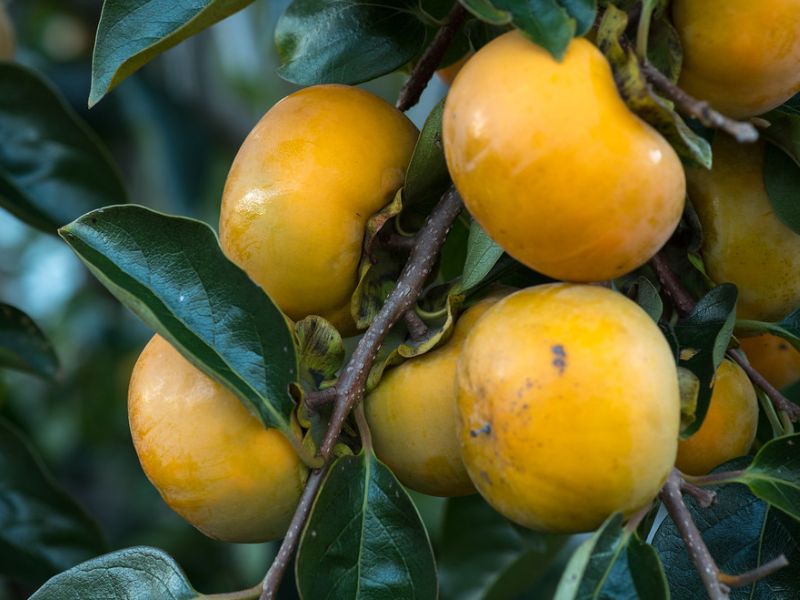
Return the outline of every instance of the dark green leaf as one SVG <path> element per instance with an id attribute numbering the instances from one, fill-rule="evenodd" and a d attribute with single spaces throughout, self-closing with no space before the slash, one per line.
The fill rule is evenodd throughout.
<path id="1" fill-rule="evenodd" d="M 513 24 L 535 43 L 542 47 L 558 60 L 562 59 L 570 42 L 576 34 L 576 23 L 564 6 L 556 0 L 494 0 L 493 4 L 496 8 L 507 11 L 511 14 Z"/>
<path id="2" fill-rule="evenodd" d="M 640 69 L 638 58 L 632 50 L 623 48 L 620 41 L 628 24 L 627 14 L 611 4 L 605 12 L 600 25 L 597 39 L 598 46 L 608 59 L 621 94 L 629 106 L 637 115 L 650 124 L 664 136 L 675 149 L 679 156 L 688 161 L 710 169 L 711 163 L 711 146 L 706 140 L 691 130 L 671 106 L 653 93 Z"/>
<path id="3" fill-rule="evenodd" d="M 50 233 L 88 211 L 105 205 L 122 203 L 127 199 L 118 174 L 107 152 L 96 138 L 53 88 L 34 72 L 20 65 L 0 62 L 0 205 L 28 224 Z"/>
<path id="4" fill-rule="evenodd" d="M 590 600 L 599 596 L 618 560 L 625 555 L 625 551 L 630 535 L 622 527 L 623 517 L 619 512 L 609 517 L 606 521 L 590 538 L 580 545 L 571 558 L 561 578 L 554 600 Z"/>
<path id="5" fill-rule="evenodd" d="M 412 600 L 433 599 L 437 596 L 436 571 L 430 542 L 415 506 L 395 477 L 368 449 L 358 455 L 341 457 L 331 468 L 316 500 L 301 540 L 296 562 L 296 580 L 302 597 L 310 599 Z"/>
<path id="6" fill-rule="evenodd" d="M 131 205 L 101 209 L 88 214 L 60 230 L 61 235 L 93 273 L 117 298 L 175 346 L 186 358 L 207 374 L 227 386 L 266 424 L 282 430 L 290 440 L 294 440 L 289 422 L 294 406 L 288 386 L 298 378 L 298 367 L 293 338 L 286 319 L 265 293 L 240 269 L 225 257 L 211 228 L 198 221 L 161 214 L 139 206 Z"/>
<path id="7" fill-rule="evenodd" d="M 652 319 L 657 323 L 660 319 L 663 313 L 663 303 L 658 290 L 650 280 L 643 276 L 639 276 L 636 282 L 636 303 L 645 310 Z"/>
<path id="8" fill-rule="evenodd" d="M 771 144 L 765 144 L 764 149 L 763 175 L 765 187 L 775 214 L 781 222 L 796 233 L 800 233 L 800 198 L 797 193 L 800 188 L 800 165 L 781 149 Z"/>
<path id="9" fill-rule="evenodd" d="M 734 575 L 750 571 L 784 553 L 791 565 L 753 584 L 732 589 L 731 600 L 795 600 L 800 586 L 800 570 L 794 566 L 800 563 L 800 524 L 781 512 L 770 508 L 766 503 L 753 496 L 745 486 L 733 484 L 716 488 L 717 497 L 710 508 L 699 508 L 691 497 L 686 496 L 685 501 L 712 555 L 723 572 Z M 654 536 L 653 545 L 662 557 L 673 600 L 696 600 L 703 587 L 680 534 L 671 519 L 666 518 Z M 744 468 L 748 459 L 738 459 L 717 469 L 718 472 Z"/>
<path id="10" fill-rule="evenodd" d="M 52 378 L 56 376 L 59 366 L 57 357 L 53 348 L 49 341 L 30 317 L 15 307 L 0 302 L 0 366 L 24 371 L 47 378 Z"/>
<path id="11" fill-rule="evenodd" d="M 95 600 L 127 600 L 131 599 L 176 600 L 187 600 L 198 599 L 203 597 L 193 590 L 185 575 L 172 558 L 160 550 L 147 547 L 135 547 L 107 554 L 79 565 L 52 578 L 32 596 L 30 600 L 64 600 L 68 599 Z"/>
<path id="12" fill-rule="evenodd" d="M 412 13 L 416 3 L 409 0 L 381 0 L 374 2 L 359 0 L 294 0 L 277 23 L 275 37 L 282 64 L 278 72 L 286 80 L 302 85 L 325 83 L 353 84 L 369 80 L 395 70 L 410 61 L 422 51 L 426 37 L 425 25 Z"/>
<path id="13" fill-rule="evenodd" d="M 659 556 L 654 547 L 642 541 L 637 535 L 633 535 L 629 541 L 627 551 L 627 561 L 630 572 L 638 597 L 645 600 L 670 600 L 670 592 L 663 565 Z"/>
<path id="14" fill-rule="evenodd" d="M 0 573 L 33 584 L 38 584 L 55 574 L 104 551 L 105 545 L 98 527 L 78 505 L 61 488 L 53 479 L 27 440 L 6 422 L 0 419 Z"/>
<path id="15" fill-rule="evenodd" d="M 440 568 L 439 572 L 442 600 L 497 600 L 516 597 L 543 576 L 568 538 L 562 536 L 543 534 L 524 529 L 510 522 L 493 510 L 478 494 L 460 498 L 452 498 L 447 501 L 444 524 L 443 543 L 439 553 Z"/>
<path id="16" fill-rule="evenodd" d="M 674 83 L 678 81 L 683 61 L 683 51 L 679 35 L 669 17 L 669 11 L 660 11 L 655 14 L 651 25 L 648 48 L 648 58 L 653 65 Z"/>
<path id="17" fill-rule="evenodd" d="M 511 22 L 513 16 L 507 11 L 498 9 L 492 4 L 491 0 L 460 0 L 461 4 L 468 9 L 471 13 L 484 22 L 495 25 L 505 25 Z"/>
<path id="18" fill-rule="evenodd" d="M 89 106 L 94 105 L 118 84 L 148 62 L 163 52 L 250 4 L 252 0 L 105 0 L 97 32 L 92 63 L 92 79 Z"/>
<path id="19" fill-rule="evenodd" d="M 403 193 L 403 202 L 405 207 L 412 206 L 423 202 L 430 208 L 448 188 L 450 184 L 450 178 L 445 159 L 442 142 L 442 119 L 444 99 L 432 109 L 422 129 L 407 171 Z"/>
<path id="20" fill-rule="evenodd" d="M 594 23 L 597 15 L 597 0 L 561 0 L 559 2 L 576 22 L 576 35 L 581 36 L 588 32 Z"/>
<path id="21" fill-rule="evenodd" d="M 800 520 L 800 433 L 770 441 L 761 448 L 752 463 L 736 480 L 747 485 L 754 494 L 771 505 L 780 509 L 796 519 Z"/>
<path id="22" fill-rule="evenodd" d="M 676 325 L 675 330 L 682 354 L 680 364 L 691 371 L 698 377 L 700 384 L 694 421 L 682 432 L 682 436 L 688 436 L 699 429 L 707 412 L 711 396 L 713 377 L 723 358 L 729 344 L 735 323 L 735 309 L 737 297 L 737 288 L 731 284 L 723 284 L 713 289 L 698 302 L 690 315 Z"/>
<path id="23" fill-rule="evenodd" d="M 470 227 L 467 249 L 467 254 L 460 286 L 461 291 L 467 291 L 482 281 L 485 276 L 489 273 L 503 254 L 503 249 L 493 241 L 477 222 L 473 221 Z"/>
<path id="24" fill-rule="evenodd" d="M 331 381 L 343 363 L 345 352 L 341 336 L 334 326 L 320 316 L 310 316 L 296 323 L 295 329 L 298 340 L 298 353 L 301 370 L 317 388 L 324 383 Z"/>

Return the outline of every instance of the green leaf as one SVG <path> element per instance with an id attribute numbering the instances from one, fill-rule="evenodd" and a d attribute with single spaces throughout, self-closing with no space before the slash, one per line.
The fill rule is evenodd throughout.
<path id="1" fill-rule="evenodd" d="M 780 148 L 770 144 L 765 144 L 763 162 L 763 177 L 766 190 L 773 210 L 778 219 L 795 233 L 800 233 L 800 204 L 797 193 L 800 188 L 800 165 Z"/>
<path id="2" fill-rule="evenodd" d="M 800 308 L 787 315 L 780 321 L 776 323 L 765 322 L 750 320 L 738 320 L 736 323 L 736 330 L 738 334 L 752 335 L 756 335 L 764 333 L 768 333 L 782 338 L 789 342 L 794 348 L 800 350 Z"/>
<path id="3" fill-rule="evenodd" d="M 406 173 L 405 183 L 403 191 L 403 203 L 405 208 L 422 203 L 429 209 L 450 186 L 450 178 L 445 159 L 442 140 L 442 119 L 444 103 L 444 98 L 431 110 L 422 129 Z"/>
<path id="4" fill-rule="evenodd" d="M 198 599 L 202 596 L 193 590 L 184 573 L 170 556 L 158 549 L 146 547 L 135 547 L 107 554 L 79 565 L 52 578 L 32 596 L 30 600 L 63 600 L 70 598 L 85 600 L 105 600 L 152 599 L 187 600 Z"/>
<path id="5" fill-rule="evenodd" d="M 649 600 L 670 600 L 670 590 L 662 562 L 654 547 L 642 541 L 637 535 L 632 535 L 629 541 L 627 549 L 627 559 L 629 571 L 639 598 Z"/>
<path id="6" fill-rule="evenodd" d="M 466 291 L 479 284 L 492 269 L 503 254 L 503 249 L 495 243 L 476 221 L 472 221 L 470 228 L 467 249 L 467 254 L 460 286 L 461 291 Z"/>
<path id="7" fill-rule="evenodd" d="M 602 590 L 616 563 L 624 554 L 630 534 L 621 528 L 623 519 L 621 512 L 610 516 L 606 521 L 590 538 L 580 545 L 571 558 L 563 574 L 555 595 L 554 600 L 587 600 L 599 597 Z"/>
<path id="8" fill-rule="evenodd" d="M 492 25 L 502 26 L 511 23 L 512 19 L 512 15 L 508 11 L 500 10 L 494 6 L 490 0 L 460 0 L 461 4 L 475 16 L 482 21 Z"/>
<path id="9" fill-rule="evenodd" d="M 0 156 L 0 205 L 28 224 L 49 233 L 87 212 L 101 206 L 126 202 L 126 194 L 110 156 L 96 137 L 64 101 L 54 88 L 33 71 L 17 64 L 0 62 L 0 138 L 2 145 Z"/>
<path id="10" fill-rule="evenodd" d="M 92 77 L 89 106 L 93 106 L 122 81 L 161 53 L 247 6 L 253 0 L 105 0 L 97 30 L 92 63 Z"/>
<path id="11" fill-rule="evenodd" d="M 654 284 L 647 278 L 643 276 L 639 276 L 635 282 L 636 288 L 636 296 L 635 301 L 657 324 L 663 313 L 664 306 L 658 290 Z"/>
<path id="12" fill-rule="evenodd" d="M 345 355 L 345 351 L 341 336 L 334 326 L 322 317 L 312 315 L 296 323 L 295 330 L 298 340 L 298 352 L 301 370 L 316 387 L 325 387 L 333 381 L 337 372 L 342 366 Z"/>
<path id="13" fill-rule="evenodd" d="M 199 221 L 166 215 L 138 206 L 108 207 L 89 213 L 60 230 L 60 234 L 92 272 L 118 299 L 169 341 L 195 366 L 233 391 L 266 425 L 278 428 L 293 442 L 290 420 L 294 405 L 288 386 L 298 378 L 298 366 L 292 334 L 286 319 L 266 294 L 240 269 L 225 257 L 211 228 Z"/>
<path id="14" fill-rule="evenodd" d="M 735 480 L 746 485 L 756 496 L 800 521 L 800 433 L 769 441 L 760 449 L 753 461 L 741 475 Z"/>
<path id="15" fill-rule="evenodd" d="M 363 450 L 359 455 L 342 457 L 331 467 L 315 502 L 299 546 L 296 563 L 296 580 L 301 596 L 305 598 L 357 598 L 361 600 L 410 600 L 433 599 L 437 596 L 436 570 L 429 539 L 416 508 L 406 492 L 388 468 L 378 461 L 370 450 Z"/>
<path id="16" fill-rule="evenodd" d="M 693 132 L 669 104 L 661 98 L 653 93 L 640 69 L 638 58 L 632 50 L 623 48 L 620 41 L 628 24 L 628 18 L 626 13 L 611 5 L 605 12 L 599 28 L 597 39 L 598 46 L 609 61 L 618 87 L 628 106 L 640 117 L 659 131 L 675 149 L 679 157 L 710 169 L 711 163 L 711 147 L 707 140 Z"/>
<path id="17" fill-rule="evenodd" d="M 28 441 L 5 421 L 0 420 L 0 573 L 33 584 L 38 584 L 55 574 L 105 550 L 105 543 L 96 524 L 54 480 Z"/>
<path id="18" fill-rule="evenodd" d="M 569 12 L 556 0 L 494 0 L 494 6 L 511 14 L 513 24 L 535 43 L 542 47 L 558 60 L 562 59 L 570 42 L 577 32 L 576 20 L 571 17 Z"/>
<path id="19" fill-rule="evenodd" d="M 568 13 L 576 22 L 576 35 L 581 36 L 587 33 L 593 25 L 597 15 L 597 0 L 560 0 L 560 4 L 565 8 Z"/>
<path id="20" fill-rule="evenodd" d="M 46 378 L 54 378 L 57 374 L 59 368 L 58 359 L 50 342 L 30 317 L 15 307 L 0 302 L 0 366 L 28 372 Z"/>
<path id="21" fill-rule="evenodd" d="M 697 303 L 691 314 L 677 324 L 674 329 L 680 345 L 681 355 L 680 365 L 690 370 L 698 377 L 700 384 L 694 421 L 680 433 L 683 437 L 689 436 L 700 428 L 707 412 L 711 396 L 713 379 L 729 345 L 735 324 L 735 310 L 738 291 L 734 285 L 725 283 L 714 288 Z"/>
<path id="22" fill-rule="evenodd" d="M 796 600 L 800 584 L 800 569 L 795 568 L 800 562 L 800 524 L 780 511 L 771 508 L 764 502 L 753 496 L 745 486 L 733 484 L 715 488 L 716 496 L 714 503 L 708 508 L 699 508 L 690 496 L 683 497 L 691 514 L 720 570 L 733 576 L 756 568 L 784 553 L 791 565 L 766 578 L 749 585 L 732 589 L 731 600 Z M 667 517 L 654 534 L 653 545 L 662 557 L 673 600 L 696 600 L 703 586 L 688 554 L 683 540 L 673 521 Z M 739 459 L 718 468 L 714 472 L 745 468 L 748 459 Z"/>
<path id="23" fill-rule="evenodd" d="M 445 508 L 443 543 L 439 551 L 441 596 L 442 600 L 497 600 L 516 597 L 538 581 L 547 571 L 568 538 L 563 536 L 538 533 L 520 527 L 510 522 L 491 508 L 478 494 L 470 496 L 449 499 Z"/>
<path id="24" fill-rule="evenodd" d="M 279 20 L 275 32 L 275 39 L 282 64 L 277 73 L 288 81 L 301 85 L 328 83 L 356 84 L 392 72 L 410 61 L 422 51 L 426 38 L 425 25 L 412 13 L 417 4 L 410 0 L 381 0 L 368 2 L 361 0 L 294 0 Z"/>

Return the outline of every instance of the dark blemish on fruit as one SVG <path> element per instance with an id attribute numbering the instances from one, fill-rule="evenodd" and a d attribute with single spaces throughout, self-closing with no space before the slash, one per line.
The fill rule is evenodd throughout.
<path id="1" fill-rule="evenodd" d="M 525 385 L 527 389 L 531 389 L 533 386 L 533 382 L 530 378 L 526 378 L 525 383 Z"/>
<path id="2" fill-rule="evenodd" d="M 477 430 L 470 430 L 471 437 L 476 438 L 481 434 L 485 434 L 487 435 L 491 434 L 492 428 L 490 423 L 486 423 L 484 426 Z"/>
<path id="3" fill-rule="evenodd" d="M 567 364 L 566 360 L 567 356 L 566 352 L 563 345 L 558 344 L 551 346 L 551 351 L 554 357 L 552 363 L 559 371 L 559 375 L 563 374 Z"/>
<path id="4" fill-rule="evenodd" d="M 490 486 L 492 482 L 488 474 L 484 471 L 480 471 L 480 474 L 483 480 L 484 479 Z"/>
<path id="5" fill-rule="evenodd" d="M 788 350 L 789 346 L 785 343 L 782 342 L 778 344 L 778 349 L 783 351 Z"/>

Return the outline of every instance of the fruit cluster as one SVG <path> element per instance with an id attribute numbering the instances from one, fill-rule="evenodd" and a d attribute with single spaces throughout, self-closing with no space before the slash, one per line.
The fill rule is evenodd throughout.
<path id="1" fill-rule="evenodd" d="M 738 285 L 740 314 L 748 318 L 777 319 L 800 304 L 800 238 L 774 216 L 762 179 L 763 145 L 742 146 L 717 133 L 712 170 L 685 169 L 669 142 L 625 106 L 604 55 L 587 39 L 574 39 L 560 62 L 518 32 L 503 33 L 460 64 L 445 103 L 442 136 L 448 170 L 469 214 L 505 252 L 524 265 L 559 282 L 520 290 L 498 289 L 463 312 L 449 339 L 432 351 L 389 370 L 364 401 L 376 453 L 405 485 L 427 494 L 450 496 L 479 492 L 494 508 L 515 522 L 539 530 L 569 532 L 593 530 L 614 511 L 631 514 L 653 500 L 674 466 L 697 475 L 748 451 L 757 431 L 758 412 L 755 391 L 741 367 L 726 361 L 718 368 L 710 409 L 700 430 L 680 442 L 681 403 L 675 356 L 657 324 L 641 308 L 608 283 L 645 265 L 672 236 L 683 214 L 687 190 L 706 234 L 702 251 L 710 278 Z M 319 314 L 346 336 L 358 334 L 351 308 L 367 220 L 396 196 L 417 143 L 418 131 L 400 111 L 370 93 L 348 86 L 319 85 L 296 92 L 275 105 L 254 128 L 234 161 L 221 199 L 220 238 L 224 252 L 261 286 L 292 321 Z M 132 376 L 129 398 L 130 422 L 135 446 L 146 474 L 175 510 L 207 534 L 225 540 L 252 541 L 282 536 L 303 487 L 307 471 L 283 436 L 262 427 L 224 387 L 208 379 L 158 336 L 143 351 Z M 795 1 L 737 2 L 677 0 L 673 16 L 687 54 L 680 85 L 737 117 L 753 116 L 781 104 L 800 88 L 800 7 Z M 800 357 L 782 342 L 768 337 L 744 341 L 745 350 L 777 386 L 800 378 Z M 740 24 L 760 19 L 763 38 L 738 36 Z"/>

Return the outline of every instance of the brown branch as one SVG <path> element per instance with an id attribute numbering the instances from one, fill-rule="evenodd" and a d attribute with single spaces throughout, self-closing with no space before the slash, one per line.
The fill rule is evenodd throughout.
<path id="1" fill-rule="evenodd" d="M 439 251 L 452 224 L 462 208 L 461 198 L 453 186 L 442 198 L 417 235 L 417 242 L 398 280 L 395 288 L 389 296 L 373 322 L 360 340 L 349 362 L 336 385 L 339 392 L 330 422 L 319 452 L 325 460 L 329 457 L 346 418 L 352 409 L 362 398 L 367 378 L 378 350 L 392 326 L 401 318 L 404 313 L 413 307 L 434 264 Z"/>
<path id="2" fill-rule="evenodd" d="M 642 60 L 641 65 L 642 71 L 648 80 L 662 93 L 674 102 L 682 112 L 696 118 L 706 126 L 722 130 L 734 137 L 740 143 L 751 143 L 756 141 L 759 136 L 758 131 L 752 123 L 734 120 L 713 109 L 708 102 L 695 98 L 679 87 L 650 63 Z"/>
<path id="3" fill-rule="evenodd" d="M 439 66 L 444 55 L 462 24 L 467 16 L 467 12 L 460 2 L 456 1 L 449 13 L 445 24 L 439 28 L 432 41 L 414 67 L 408 80 L 402 88 L 396 105 L 399 110 L 406 111 L 416 105 L 428 83 Z"/>
<path id="4" fill-rule="evenodd" d="M 675 307 L 682 316 L 688 315 L 693 309 L 695 305 L 695 301 L 682 285 L 670 266 L 667 259 L 662 250 L 653 257 L 650 262 L 663 288 L 673 301 Z"/>
<path id="5" fill-rule="evenodd" d="M 703 508 L 709 508 L 713 503 L 716 497 L 716 493 L 701 488 L 681 478 L 680 488 L 682 493 L 692 496 L 698 505 Z"/>
<path id="6" fill-rule="evenodd" d="M 789 419 L 793 422 L 800 420 L 800 406 L 792 402 L 787 398 L 778 390 L 759 372 L 750 365 L 742 351 L 738 349 L 731 349 L 727 351 L 727 356 L 737 363 L 747 374 L 753 384 L 760 388 L 769 398 L 777 411 L 781 411 L 785 412 Z"/>
<path id="7" fill-rule="evenodd" d="M 321 390 L 315 390 L 310 392 L 305 396 L 304 401 L 307 408 L 312 411 L 316 411 L 321 407 L 335 400 L 337 396 L 337 388 L 334 386 Z"/>
<path id="8" fill-rule="evenodd" d="M 720 574 L 719 578 L 722 583 L 730 587 L 742 587 L 753 583 L 772 574 L 781 569 L 789 565 L 789 560 L 782 554 L 777 557 L 748 572 L 738 575 L 730 575 L 723 573 Z"/>
<path id="9" fill-rule="evenodd" d="M 683 500 L 681 493 L 681 485 L 682 479 L 677 471 L 673 470 L 660 493 L 660 497 L 683 539 L 690 557 L 695 566 L 710 600 L 727 600 L 729 596 L 729 588 L 719 580 L 720 572 L 703 539 L 700 532 Z"/>
<path id="10" fill-rule="evenodd" d="M 309 408 L 313 408 L 309 401 L 317 403 L 335 398 L 334 409 L 318 454 L 327 464 L 351 410 L 362 400 L 367 378 L 379 349 L 389 331 L 406 312 L 413 309 L 424 284 L 434 265 L 440 249 L 452 225 L 462 208 L 462 200 L 452 186 L 444 195 L 416 236 L 417 241 L 394 289 L 387 299 L 373 322 L 360 340 L 332 393 L 325 391 L 309 394 L 306 398 Z M 298 544 L 326 470 L 326 466 L 311 473 L 289 528 L 277 555 L 265 577 L 261 600 L 274 600 L 284 573 Z"/>
<path id="11" fill-rule="evenodd" d="M 428 328 L 426 324 L 420 317 L 412 307 L 404 313 L 403 317 L 412 339 L 418 341 L 424 338 L 428 331 Z"/>
<path id="12" fill-rule="evenodd" d="M 263 581 L 263 590 L 259 600 L 275 600 L 281 581 L 294 553 L 316 497 L 328 468 L 328 463 L 321 468 L 314 470 L 310 474 L 300 498 L 299 502 L 278 552 L 269 569 Z"/>

